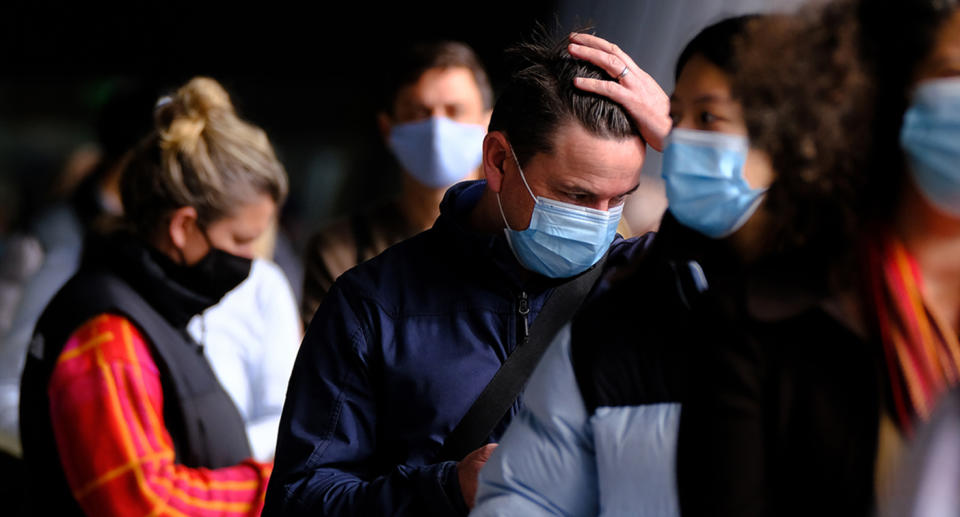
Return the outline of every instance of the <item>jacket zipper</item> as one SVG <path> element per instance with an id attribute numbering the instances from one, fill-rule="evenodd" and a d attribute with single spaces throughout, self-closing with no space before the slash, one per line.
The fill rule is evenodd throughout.
<path id="1" fill-rule="evenodd" d="M 518 333 L 520 337 L 518 341 L 518 345 L 522 345 L 529 336 L 529 324 L 528 320 L 529 308 L 529 302 L 527 294 L 525 291 L 521 291 L 518 302 L 518 313 L 519 317 L 518 322 Z"/>

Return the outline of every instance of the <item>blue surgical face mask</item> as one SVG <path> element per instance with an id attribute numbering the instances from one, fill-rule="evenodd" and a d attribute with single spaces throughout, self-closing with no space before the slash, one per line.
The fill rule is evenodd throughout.
<path id="1" fill-rule="evenodd" d="M 601 259 L 614 239 L 623 208 L 622 204 L 604 211 L 566 203 L 534 195 L 527 182 L 511 146 L 511 151 L 524 185 L 535 203 L 528 228 L 520 231 L 510 229 L 498 193 L 497 197 L 501 213 L 506 226 L 505 233 L 509 245 L 518 261 L 527 269 L 552 278 L 568 278 L 586 271 Z"/>
<path id="2" fill-rule="evenodd" d="M 460 123 L 445 117 L 434 117 L 426 120 L 399 124 L 392 127 L 389 137 L 389 145 L 401 165 L 419 182 L 431 188 L 442 188 L 447 187 L 463 179 L 479 166 L 482 158 L 482 145 L 486 131 L 483 125 Z"/>
<path id="3" fill-rule="evenodd" d="M 918 86 L 914 94 L 912 104 L 905 114 L 900 137 L 901 145 L 906 154 L 912 178 L 920 193 L 936 208 L 955 217 L 960 217 L 960 78 L 947 78 L 927 81 Z"/>
<path id="4" fill-rule="evenodd" d="M 711 238 L 718 239 L 731 235 L 744 225 L 761 203 L 766 189 L 752 189 L 743 176 L 743 170 L 748 150 L 748 140 L 742 136 L 709 131 L 673 129 L 668 136 L 662 162 L 662 175 L 665 181 L 669 210 L 679 222 Z"/>

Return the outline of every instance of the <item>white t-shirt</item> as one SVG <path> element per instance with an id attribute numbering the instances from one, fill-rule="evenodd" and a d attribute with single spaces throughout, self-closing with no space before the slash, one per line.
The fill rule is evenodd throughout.
<path id="1" fill-rule="evenodd" d="M 205 354 L 221 383 L 236 405 L 245 423 L 254 458 L 260 461 L 270 461 L 274 456 L 280 417 L 288 382 L 298 350 L 301 338 L 300 324 L 295 299 L 288 281 L 278 266 L 269 261 L 255 259 L 249 277 L 214 306 L 192 319 L 187 330 L 204 348 Z"/>

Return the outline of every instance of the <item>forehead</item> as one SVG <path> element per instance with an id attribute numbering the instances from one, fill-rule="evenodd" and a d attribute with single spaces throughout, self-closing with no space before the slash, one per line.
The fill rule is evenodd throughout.
<path id="1" fill-rule="evenodd" d="M 605 138 L 594 135 L 577 123 L 565 123 L 557 129 L 552 139 L 553 149 L 552 153 L 537 153 L 530 159 L 526 169 L 535 168 L 543 180 L 556 185 L 577 186 L 598 194 L 620 195 L 624 190 L 629 190 L 637 180 L 645 155 L 645 145 L 638 134 L 624 139 Z"/>
<path id="2" fill-rule="evenodd" d="M 474 103 L 482 106 L 482 96 L 473 73 L 469 68 L 461 66 L 440 68 L 431 68 L 424 72 L 416 82 L 405 86 L 397 93 L 396 104 L 413 104 L 431 106 L 458 103 Z"/>
<path id="3" fill-rule="evenodd" d="M 692 102 L 695 98 L 704 95 L 711 95 L 721 97 L 730 97 L 730 78 L 722 69 L 715 65 L 699 54 L 695 54 L 685 64 L 678 78 L 672 100 Z"/>
<path id="4" fill-rule="evenodd" d="M 268 195 L 260 194 L 247 203 L 240 204 L 234 212 L 227 216 L 211 224 L 211 230 L 214 225 L 234 231 L 251 230 L 255 231 L 260 230 L 270 224 L 274 215 L 276 204 Z"/>

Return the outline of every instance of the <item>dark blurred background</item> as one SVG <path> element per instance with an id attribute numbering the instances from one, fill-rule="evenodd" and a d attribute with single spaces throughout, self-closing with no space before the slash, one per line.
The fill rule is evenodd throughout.
<path id="1" fill-rule="evenodd" d="M 241 115 L 266 129 L 289 173 L 292 190 L 283 214 L 283 227 L 294 246 L 300 248 L 310 233 L 341 214 L 389 197 L 399 186 L 394 163 L 381 141 L 375 125 L 376 102 L 385 63 L 398 48 L 415 41 L 440 38 L 463 40 L 475 48 L 489 69 L 495 90 L 504 82 L 503 49 L 529 36 L 536 22 L 569 30 L 589 23 L 597 34 L 619 44 L 668 91 L 672 90 L 674 61 L 685 43 L 703 27 L 720 19 L 742 13 L 792 9 L 806 0 L 488 0 L 480 2 L 398 2 L 386 4 L 355 2 L 300 4 L 273 1 L 248 4 L 172 1 L 103 5 L 75 2 L 6 0 L 0 3 L 0 251 L 4 238 L 65 185 L 58 177 L 73 175 L 95 156 L 97 114 L 111 95 L 135 83 L 167 91 L 200 74 L 212 76 L 228 88 Z M 649 152 L 640 191 L 629 200 L 624 215 L 635 232 L 655 228 L 666 205 L 659 176 L 659 153 Z"/>
<path id="2" fill-rule="evenodd" d="M 292 192 L 284 211 L 284 226 L 295 245 L 300 245 L 307 234 L 339 214 L 389 196 L 398 186 L 393 164 L 376 131 L 374 118 L 382 64 L 397 48 L 414 41 L 437 38 L 461 39 L 475 48 L 489 68 L 495 88 L 502 80 L 501 57 L 505 47 L 529 34 L 536 21 L 555 23 L 555 1 L 495 1 L 470 4 L 397 2 L 382 5 L 366 2 L 282 3 L 133 2 L 98 6 L 84 2 L 6 1 L 0 9 L 0 159 L 0 235 L 7 234 L 58 191 L 65 169 L 81 168 L 95 150 L 97 115 L 110 95 L 134 81 L 162 90 L 170 90 L 196 75 L 210 75 L 227 87 L 240 114 L 266 130 L 289 172 Z"/>

